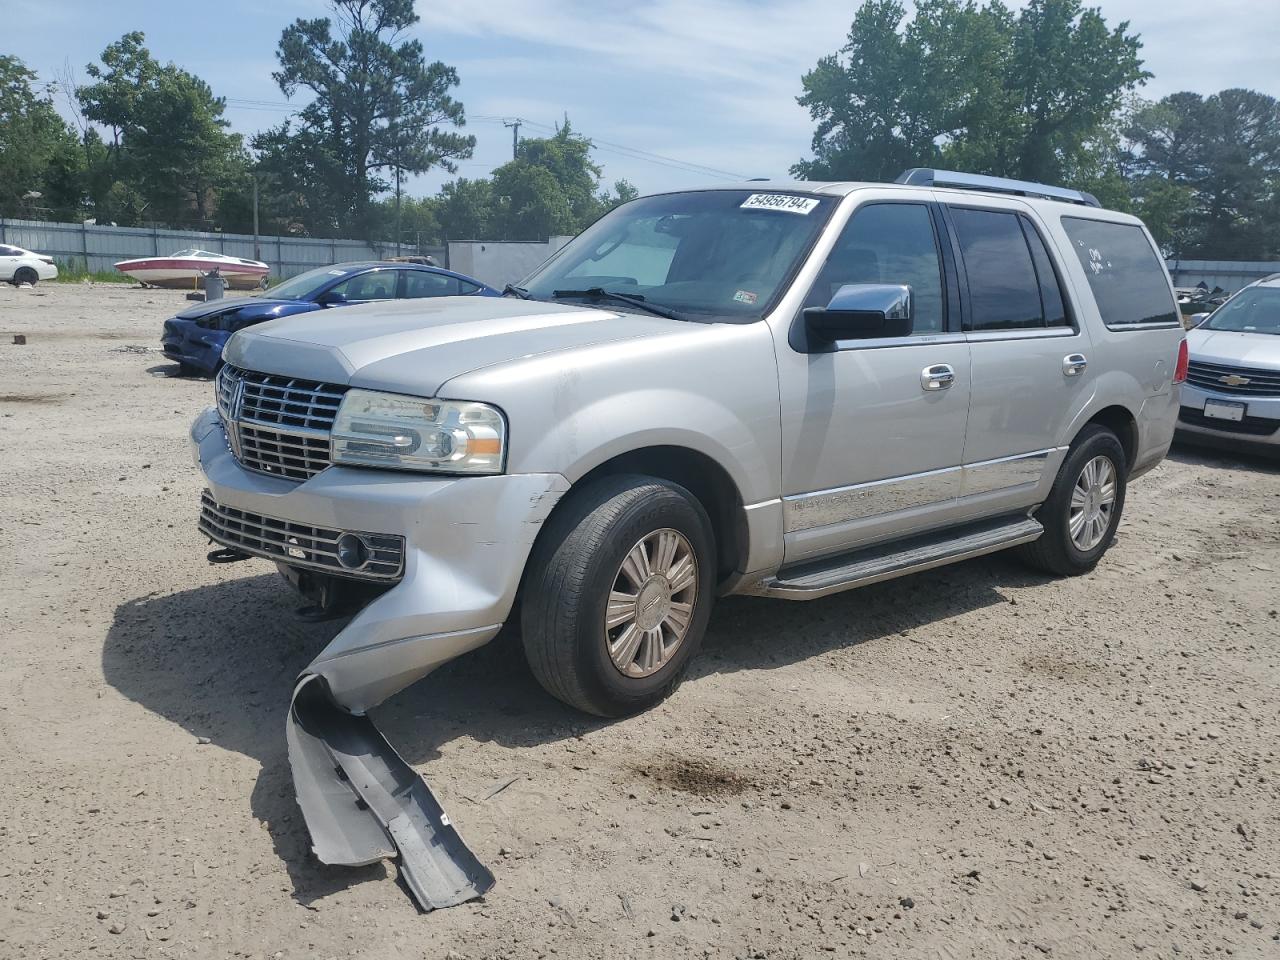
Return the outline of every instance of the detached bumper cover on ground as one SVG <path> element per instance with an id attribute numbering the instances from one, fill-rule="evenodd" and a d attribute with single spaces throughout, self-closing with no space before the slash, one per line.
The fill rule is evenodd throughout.
<path id="1" fill-rule="evenodd" d="M 492 874 L 475 859 L 421 777 L 393 750 L 364 713 L 453 658 L 492 640 L 509 614 L 527 556 L 543 521 L 569 486 L 562 476 L 536 474 L 454 479 L 332 467 L 301 484 L 244 470 L 231 454 L 218 416 L 212 409 L 196 420 L 191 433 L 194 453 L 217 504 L 267 518 L 334 530 L 370 531 L 404 537 L 403 576 L 361 610 L 301 673 L 286 724 L 296 791 L 319 859 L 326 863 L 360 865 L 398 856 L 406 884 L 424 910 L 452 905 L 482 895 L 494 883 Z"/>
<path id="2" fill-rule="evenodd" d="M 398 856 L 401 876 L 422 910 L 430 910 L 456 905 L 484 894 L 494 883 L 493 874 L 481 864 L 462 839 L 425 781 L 394 751 L 369 719 L 348 714 L 333 703 L 320 677 L 304 676 L 295 690 L 287 722 L 288 748 L 297 797 L 311 834 L 315 854 L 323 863 L 359 866 Z"/>

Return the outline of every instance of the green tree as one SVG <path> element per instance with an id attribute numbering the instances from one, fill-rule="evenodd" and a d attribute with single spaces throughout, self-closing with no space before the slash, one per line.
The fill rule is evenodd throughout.
<path id="1" fill-rule="evenodd" d="M 446 183 L 431 202 L 440 240 L 542 240 L 555 235 L 575 235 L 603 213 L 638 196 L 637 189 L 624 179 L 616 180 L 610 189 L 601 189 L 601 169 L 591 161 L 592 142 L 574 131 L 567 120 L 552 137 L 521 140 L 516 159 L 496 168 L 491 179 L 459 179 Z"/>
<path id="2" fill-rule="evenodd" d="M 33 88 L 37 76 L 16 57 L 0 55 L 0 216 L 20 217 L 46 213 L 70 219 L 78 213 L 83 185 L 82 170 L 75 136 L 59 115 L 48 95 L 38 95 Z"/>
<path id="3" fill-rule="evenodd" d="M 480 240 L 493 238 L 492 227 L 494 219 L 492 183 L 486 179 L 459 178 L 444 185 L 436 198 L 436 216 L 440 226 L 441 240 Z"/>
<path id="4" fill-rule="evenodd" d="M 1204 230 L 1195 248 L 1189 252 L 1213 258 L 1251 260 L 1269 259 L 1280 253 L 1280 143 L 1280 105 L 1275 98 L 1247 89 L 1226 89 L 1205 99 L 1205 145 L 1202 173 L 1195 185 L 1200 201 Z"/>
<path id="5" fill-rule="evenodd" d="M 426 62 L 420 41 L 405 39 L 405 32 L 418 21 L 411 0 L 331 0 L 333 18 L 298 19 L 283 31 L 276 53 L 281 68 L 272 75 L 286 97 L 305 89 L 313 98 L 300 111 L 297 132 L 286 124 L 254 139 L 255 149 L 273 155 L 306 155 L 305 176 L 296 178 L 299 194 L 308 198 L 309 215 L 316 216 L 315 200 L 324 195 L 339 230 L 369 237 L 372 225 L 372 199 L 387 189 L 384 173 L 417 174 L 438 166 L 454 172 L 454 161 L 471 156 L 475 138 L 445 129 L 445 125 L 459 127 L 466 122 L 462 105 L 449 94 L 459 81 L 455 69 L 440 62 Z"/>
<path id="6" fill-rule="evenodd" d="M 85 70 L 93 81 L 75 91 L 85 119 L 105 127 L 110 136 L 99 149 L 87 142 L 86 155 L 93 170 L 90 180 L 99 217 L 130 223 L 143 219 L 174 224 L 209 223 L 213 218 L 218 190 L 243 175 L 245 159 L 239 135 L 228 133 L 224 100 L 214 96 L 207 83 L 173 64 L 161 65 L 148 51 L 142 32 L 130 32 L 104 50 L 99 64 L 89 64 Z M 135 198 L 143 198 L 140 209 Z"/>
<path id="7" fill-rule="evenodd" d="M 616 196 L 600 189 L 601 168 L 591 160 L 592 143 L 589 139 L 575 132 L 567 118 L 555 134 L 547 138 L 531 138 L 519 142 L 516 159 L 494 170 L 492 182 L 493 213 L 488 226 L 492 235 L 512 240 L 540 240 L 551 236 L 576 234 L 609 209 L 637 195 L 635 189 L 623 179 L 614 184 Z"/>
<path id="8" fill-rule="evenodd" d="M 1137 206 L 1158 240 L 1172 255 L 1223 259 L 1266 260 L 1280 255 L 1280 105 L 1275 98 L 1251 90 L 1229 89 L 1206 97 L 1190 92 L 1175 93 L 1135 111 L 1125 130 L 1136 154 L 1131 188 Z"/>
<path id="9" fill-rule="evenodd" d="M 1127 34 L 1127 22 L 1109 30 L 1097 10 L 1083 9 L 1079 0 L 1032 0 L 1016 17 L 998 0 L 980 6 L 972 0 L 921 0 L 909 21 L 899 0 L 866 0 L 856 13 L 846 45 L 838 53 L 825 57 L 802 80 L 804 91 L 799 100 L 816 122 L 812 159 L 799 162 L 792 171 L 804 178 L 889 180 L 909 166 L 947 165 L 984 173 L 1054 181 L 1082 162 L 1127 93 L 1149 75 L 1142 70 L 1137 37 Z"/>

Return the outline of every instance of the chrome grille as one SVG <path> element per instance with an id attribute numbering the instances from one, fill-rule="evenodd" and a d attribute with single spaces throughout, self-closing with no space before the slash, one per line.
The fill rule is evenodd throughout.
<path id="1" fill-rule="evenodd" d="M 239 378 L 243 384 L 243 394 L 239 416 L 239 420 L 291 430 L 310 430 L 328 432 L 331 428 L 346 387 L 319 382 L 240 370 Z"/>
<path id="2" fill-rule="evenodd" d="M 1187 381 L 1198 387 L 1219 392 L 1248 396 L 1271 397 L 1280 397 L 1280 369 L 1270 370 L 1207 362 L 1193 359 L 1189 364 Z M 1224 382 L 1223 377 L 1236 382 Z M 1240 383 L 1241 378 L 1248 382 Z"/>
<path id="3" fill-rule="evenodd" d="M 215 397 L 218 410 L 224 421 L 229 421 L 234 417 L 235 401 L 240 377 L 238 369 L 225 364 L 219 371 L 215 379 Z"/>
<path id="4" fill-rule="evenodd" d="M 345 391 L 345 386 L 252 371 L 227 365 L 220 371 L 216 385 L 218 407 L 226 424 L 230 449 L 245 468 L 302 482 L 330 465 L 330 430 Z"/>
<path id="5" fill-rule="evenodd" d="M 261 472 L 297 480 L 306 480 L 330 465 L 330 441 L 327 433 L 306 434 L 290 433 L 260 428 L 241 421 L 237 426 L 239 458 L 246 467 Z"/>
<path id="6" fill-rule="evenodd" d="M 213 541 L 249 554 L 286 563 L 291 566 L 319 570 L 335 575 L 356 579 L 397 580 L 402 576 L 404 561 L 404 539 L 400 536 L 326 529 L 251 513 L 217 503 L 209 490 L 203 492 L 199 529 Z M 370 559 L 358 570 L 347 569 L 338 560 L 337 541 L 345 533 L 352 533 L 364 541 Z"/>

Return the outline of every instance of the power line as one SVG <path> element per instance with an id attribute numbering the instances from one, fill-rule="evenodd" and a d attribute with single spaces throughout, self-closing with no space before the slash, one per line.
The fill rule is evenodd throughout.
<path id="1" fill-rule="evenodd" d="M 632 159 L 645 161 L 691 173 L 708 176 L 718 179 L 744 179 L 743 175 L 621 144 L 588 136 L 594 147 Z M 511 118 L 476 114 L 468 116 L 469 120 L 508 125 Z M 554 134 L 557 128 L 535 121 L 521 120 L 522 124 Z"/>
<path id="2" fill-rule="evenodd" d="M 589 137 L 593 146 L 604 152 L 685 172 L 717 179 L 745 179 L 741 174 L 615 142 Z M 295 113 L 302 108 L 291 103 L 253 98 L 223 97 L 224 103 L 232 109 L 260 112 Z M 483 123 L 497 123 L 513 129 L 513 141 L 518 142 L 519 125 L 525 125 L 552 134 L 558 131 L 555 127 L 535 121 L 518 118 L 488 115 L 472 114 L 466 119 Z M 59 87 L 58 80 L 38 81 L 48 92 Z"/>

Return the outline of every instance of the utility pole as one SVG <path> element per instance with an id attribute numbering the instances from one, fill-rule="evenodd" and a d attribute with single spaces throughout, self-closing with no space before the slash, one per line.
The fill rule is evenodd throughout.
<path id="1" fill-rule="evenodd" d="M 518 149 L 518 134 L 520 127 L 523 123 L 522 118 L 515 118 L 510 122 L 503 120 L 504 127 L 513 128 L 512 155 L 513 160 L 517 159 Z"/>
<path id="2" fill-rule="evenodd" d="M 395 222 L 396 244 L 396 257 L 401 256 L 401 167 L 398 165 L 399 159 L 397 155 L 397 165 L 395 169 Z"/>
<path id="3" fill-rule="evenodd" d="M 251 174 L 253 182 L 253 191 L 252 195 L 253 207 L 254 260 L 261 261 L 261 254 L 259 232 L 259 191 L 258 178 L 256 172 Z"/>

